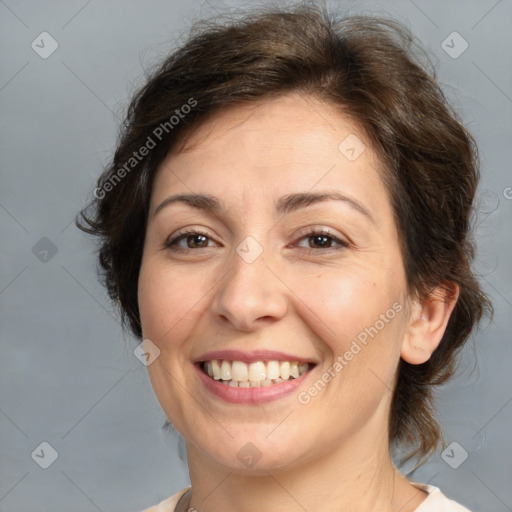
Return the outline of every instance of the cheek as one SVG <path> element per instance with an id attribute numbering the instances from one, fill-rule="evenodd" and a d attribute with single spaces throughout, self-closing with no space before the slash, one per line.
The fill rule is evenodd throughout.
<path id="1" fill-rule="evenodd" d="M 361 407 L 363 403 L 372 404 L 381 397 L 383 392 L 393 386 L 394 378 L 399 359 L 401 342 L 404 332 L 404 316 L 399 279 L 393 282 L 385 276 L 378 273 L 372 273 L 372 279 L 356 272 L 341 273 L 337 272 L 316 279 L 312 282 L 304 282 L 298 294 L 306 298 L 305 302 L 308 307 L 302 308 L 301 317 L 310 319 L 309 326 L 321 341 L 326 361 L 324 371 L 336 376 L 333 389 L 338 390 L 332 400 L 346 404 L 355 400 Z"/>
<path id="2" fill-rule="evenodd" d="M 310 318 L 317 317 L 320 323 L 324 325 L 324 330 L 326 334 L 322 339 L 330 340 L 329 345 L 338 352 L 346 350 L 347 343 L 358 338 L 363 342 L 369 336 L 368 328 L 373 334 L 375 323 L 378 331 L 388 330 L 388 326 L 396 315 L 392 305 L 400 296 L 399 291 L 383 280 L 378 280 L 379 276 L 374 276 L 371 280 L 356 272 L 330 272 L 313 280 L 306 280 L 301 283 L 297 281 L 296 286 L 299 297 L 304 297 L 304 301 L 310 310 Z M 384 314 L 384 321 L 380 318 Z"/>
<path id="3" fill-rule="evenodd" d="M 195 316 L 201 307 L 202 303 L 212 286 L 206 283 L 205 276 L 197 272 L 193 273 L 189 272 L 184 268 L 175 267 L 171 268 L 164 263 L 147 260 L 141 267 L 138 286 L 138 299 L 143 335 L 159 345 L 164 345 L 170 341 L 178 339 L 190 330 Z"/>
<path id="4" fill-rule="evenodd" d="M 162 408 L 174 426 L 183 433 L 183 418 L 187 417 L 186 410 L 190 394 L 183 398 L 183 384 L 186 380 L 184 361 L 188 358 L 184 346 L 184 342 L 192 331 L 196 322 L 195 314 L 201 303 L 200 296 L 204 294 L 204 282 L 175 268 L 170 270 L 168 265 L 155 259 L 147 258 L 142 263 L 138 284 L 138 299 L 143 337 L 152 341 L 161 350 L 158 359 L 146 368 L 155 394 Z"/>

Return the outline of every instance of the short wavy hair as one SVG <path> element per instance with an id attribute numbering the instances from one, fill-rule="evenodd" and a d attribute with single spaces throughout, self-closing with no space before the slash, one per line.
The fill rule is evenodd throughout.
<path id="1" fill-rule="evenodd" d="M 433 412 L 433 388 L 453 376 L 458 352 L 486 311 L 492 313 L 492 306 L 470 269 L 475 250 L 471 232 L 471 214 L 479 176 L 478 151 L 474 140 L 448 102 L 436 80 L 434 66 L 408 29 L 396 20 L 370 16 L 342 16 L 331 14 L 324 6 L 300 4 L 285 8 L 273 5 L 246 12 L 243 17 L 196 22 L 186 41 L 161 63 L 132 98 L 113 158 L 98 180 L 93 200 L 80 212 L 76 222 L 81 229 L 98 237 L 100 273 L 112 300 L 119 306 L 123 320 L 137 338 L 141 336 L 137 289 L 152 184 L 159 164 L 170 151 L 177 151 L 189 132 L 224 108 L 293 92 L 308 93 L 337 108 L 360 126 L 384 166 L 383 179 L 389 195 L 397 225 L 409 293 L 421 298 L 427 298 L 437 286 L 450 290 L 450 283 L 456 283 L 461 291 L 441 342 L 428 361 L 415 366 L 400 359 L 389 421 L 389 443 L 412 446 L 409 456 L 426 457 L 435 451 L 442 434 Z"/>

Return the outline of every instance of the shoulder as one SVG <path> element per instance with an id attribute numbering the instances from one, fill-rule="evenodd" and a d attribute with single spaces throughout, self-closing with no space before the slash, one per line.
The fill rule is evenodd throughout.
<path id="1" fill-rule="evenodd" d="M 456 502 L 446 497 L 440 490 L 440 489 L 434 486 L 424 484 L 420 484 L 411 482 L 412 485 L 427 492 L 428 496 L 414 512 L 470 512 L 468 509 Z"/>
<path id="2" fill-rule="evenodd" d="M 146 509 L 141 512 L 174 512 L 176 506 L 179 500 L 191 487 L 188 487 L 183 489 L 169 498 L 166 499 L 154 506 Z"/>

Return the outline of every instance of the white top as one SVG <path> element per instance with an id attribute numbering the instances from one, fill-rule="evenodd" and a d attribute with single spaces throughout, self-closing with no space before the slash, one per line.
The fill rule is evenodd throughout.
<path id="1" fill-rule="evenodd" d="M 454 501 L 449 499 L 441 492 L 439 488 L 429 485 L 420 484 L 411 482 L 412 485 L 419 489 L 426 491 L 429 495 L 414 512 L 470 512 L 468 509 L 459 504 Z M 174 512 L 179 499 L 191 488 L 188 487 L 183 489 L 171 497 L 163 501 L 159 504 L 144 510 L 143 512 Z"/>

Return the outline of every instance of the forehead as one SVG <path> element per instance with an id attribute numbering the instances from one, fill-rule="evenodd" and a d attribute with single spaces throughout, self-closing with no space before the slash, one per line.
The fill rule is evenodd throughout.
<path id="1" fill-rule="evenodd" d="M 205 192 L 228 196 L 232 194 L 247 201 L 254 195 L 262 199 L 262 193 L 270 200 L 270 192 L 280 195 L 277 191 L 312 191 L 316 188 L 346 191 L 359 196 L 362 201 L 379 202 L 375 196 L 379 195 L 386 202 L 386 195 L 381 178 L 382 167 L 361 128 L 339 109 L 314 97 L 295 92 L 279 97 L 227 108 L 201 124 L 188 135 L 180 151 L 171 152 L 160 165 L 154 187 L 152 203 L 161 199 L 171 189 L 190 192 Z"/>
<path id="2" fill-rule="evenodd" d="M 339 150 L 338 146 L 346 135 L 351 135 L 362 143 L 366 138 L 361 127 L 338 107 L 321 100 L 315 96 L 297 92 L 291 92 L 274 97 L 260 99 L 256 101 L 232 105 L 215 113 L 210 119 L 201 123 L 187 134 L 177 153 L 191 153 L 197 150 L 212 151 L 229 146 L 234 139 L 239 145 L 230 148 L 231 152 L 257 145 L 270 151 L 260 156 L 267 159 L 276 156 L 280 157 L 286 154 L 287 158 L 314 156 L 319 152 L 336 155 Z M 273 150 L 278 150 L 277 156 Z"/>

